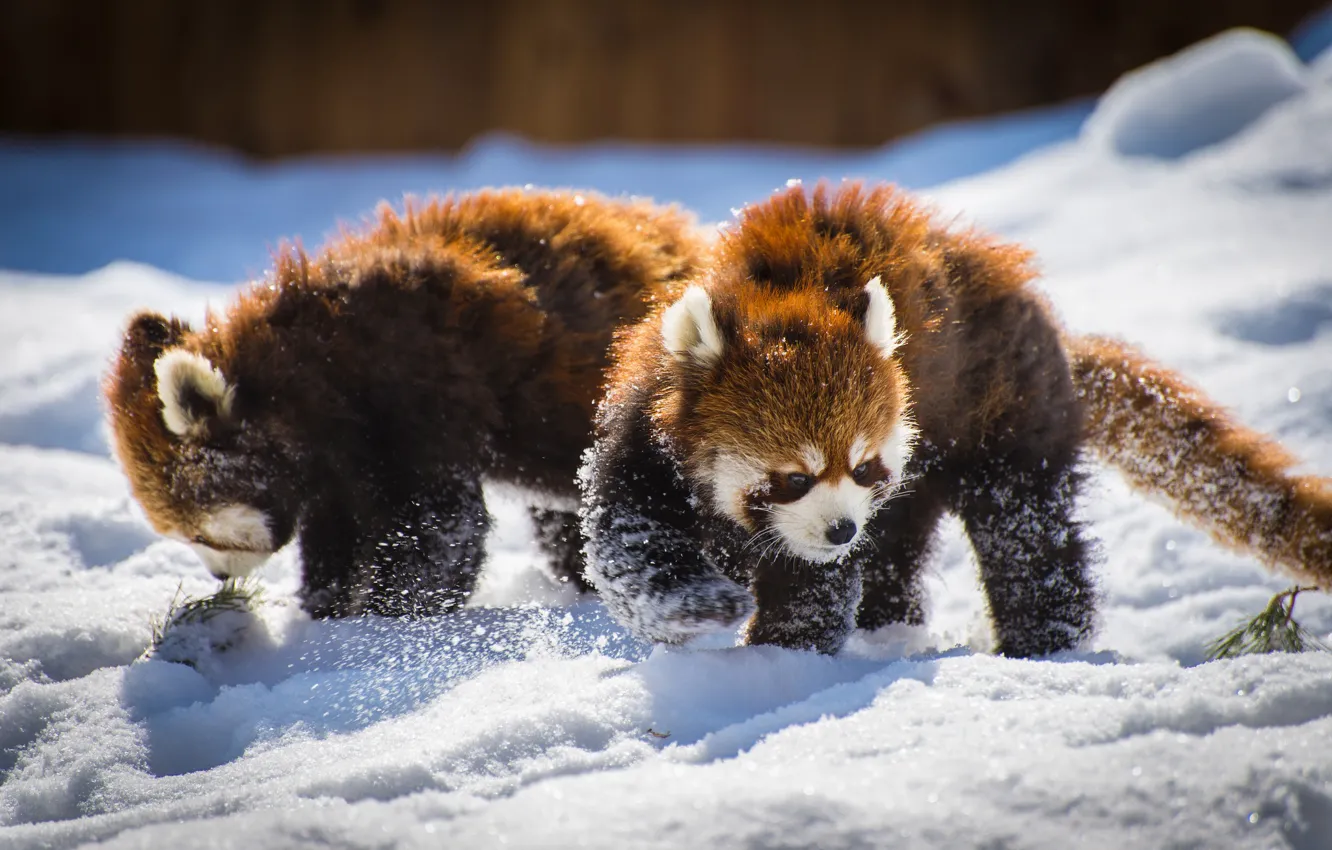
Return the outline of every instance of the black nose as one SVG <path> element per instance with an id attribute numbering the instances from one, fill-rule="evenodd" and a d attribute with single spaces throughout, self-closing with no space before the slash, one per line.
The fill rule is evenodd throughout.
<path id="1" fill-rule="evenodd" d="M 857 527 L 854 521 L 844 518 L 836 521 L 827 527 L 825 534 L 827 540 L 834 545 L 843 545 L 851 541 L 857 533 Z"/>

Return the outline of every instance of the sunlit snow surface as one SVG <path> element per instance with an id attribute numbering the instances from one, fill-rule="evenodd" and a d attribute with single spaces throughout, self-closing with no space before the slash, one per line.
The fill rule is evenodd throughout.
<path id="1" fill-rule="evenodd" d="M 1103 626 L 1091 652 L 1053 660 L 1013 661 L 985 655 L 986 625 L 969 555 L 955 525 L 949 525 L 933 571 L 928 629 L 860 636 L 836 659 L 766 648 L 649 649 L 626 636 L 594 601 L 574 604 L 544 587 L 519 507 L 497 498 L 495 552 L 480 601 L 499 604 L 425 622 L 309 622 L 292 603 L 297 574 L 289 550 L 262 571 L 267 598 L 241 649 L 200 657 L 197 667 L 135 660 L 176 591 L 199 596 L 215 586 L 185 547 L 158 539 L 142 522 L 104 445 L 96 386 L 127 312 L 143 305 L 195 317 L 234 290 L 121 261 L 76 277 L 0 272 L 0 846 L 225 847 L 1041 847 L 1332 847 L 1332 654 L 1304 654 L 1202 664 L 1205 645 L 1287 585 L 1251 560 L 1223 551 L 1126 490 L 1112 474 L 1096 474 L 1085 515 L 1102 541 Z M 1074 329 L 1124 335 L 1293 448 L 1309 471 L 1332 473 L 1332 55 L 1302 66 L 1281 42 L 1241 33 L 1131 75 L 1114 88 L 1080 136 L 996 171 L 930 191 L 940 215 L 1024 241 L 1038 250 L 1050 300 Z M 857 155 L 539 148 L 491 139 L 457 162 L 310 163 L 254 170 L 214 155 L 0 144 L 1 266 L 71 272 L 122 254 L 217 280 L 241 280 L 280 235 L 302 231 L 311 245 L 367 186 L 387 195 L 502 182 L 590 185 L 686 202 L 712 220 L 796 176 L 901 178 L 914 185 L 1007 159 L 1015 139 L 1051 140 L 1076 127 L 1076 107 L 933 136 L 904 147 Z M 1332 603 L 1302 595 L 1298 612 L 1315 633 L 1332 633 Z"/>

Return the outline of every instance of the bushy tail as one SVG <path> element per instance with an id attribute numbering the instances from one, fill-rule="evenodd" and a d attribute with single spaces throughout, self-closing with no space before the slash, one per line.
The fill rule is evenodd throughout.
<path id="1" fill-rule="evenodd" d="M 1270 438 L 1242 426 L 1204 394 L 1120 341 L 1099 337 L 1071 337 L 1066 340 L 1075 388 L 1085 407 L 1087 441 L 1103 459 L 1120 469 L 1133 486 L 1165 499 L 1178 513 L 1233 547 L 1249 551 L 1301 581 L 1332 590 L 1332 482 L 1322 478 L 1287 474 L 1295 460 Z"/>

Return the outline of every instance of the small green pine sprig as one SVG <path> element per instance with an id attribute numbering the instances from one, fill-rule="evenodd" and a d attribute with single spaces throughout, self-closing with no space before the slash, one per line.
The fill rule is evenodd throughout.
<path id="1" fill-rule="evenodd" d="M 1332 651 L 1330 647 L 1292 618 L 1296 599 L 1301 592 L 1318 590 L 1318 588 L 1297 586 L 1276 594 L 1262 612 L 1250 620 L 1243 623 L 1208 646 L 1208 660 L 1239 657 L 1243 655 L 1279 652 Z"/>
<path id="2" fill-rule="evenodd" d="M 262 601 L 262 588 L 258 583 L 247 578 L 227 578 L 215 593 L 199 598 L 182 598 L 181 586 L 178 587 L 167 612 L 162 618 L 154 618 L 151 624 L 151 643 L 144 655 L 151 655 L 159 650 L 173 629 L 184 625 L 208 622 L 218 615 L 229 612 L 248 614 Z"/>

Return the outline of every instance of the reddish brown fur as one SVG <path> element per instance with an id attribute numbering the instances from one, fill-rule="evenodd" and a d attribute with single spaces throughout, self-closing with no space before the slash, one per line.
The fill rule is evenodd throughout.
<path id="1" fill-rule="evenodd" d="M 864 579 L 865 595 L 859 618 L 864 626 L 920 617 L 918 575 L 936 522 L 944 510 L 959 512 L 977 544 L 1002 651 L 1025 655 L 1070 645 L 1088 632 L 1094 594 L 1085 572 L 1086 548 L 1070 515 L 1082 420 L 1054 320 L 1043 300 L 1031 290 L 1027 251 L 974 234 L 939 227 L 907 198 L 888 186 L 791 189 L 746 210 L 693 281 L 706 289 L 726 351 L 717 364 L 674 357 L 662 344 L 660 317 L 650 317 L 618 341 L 600 430 L 606 460 L 593 465 L 589 521 L 604 565 L 590 564 L 599 590 L 631 585 L 633 562 L 666 562 L 647 545 L 620 545 L 605 531 L 666 524 L 648 511 L 640 521 L 610 503 L 632 501 L 633 482 L 617 479 L 611 461 L 640 453 L 644 426 L 687 476 L 700 516 L 702 540 L 721 541 L 700 574 L 719 568 L 757 594 L 758 612 L 748 626 L 749 640 L 832 649 L 840 644 Z M 717 450 L 740 444 L 768 459 L 793 456 L 803 435 L 819 434 L 827 456 L 843 455 L 854 434 L 881 440 L 902 416 L 913 419 L 921 434 L 908 469 L 912 493 L 881 510 L 863 532 L 875 542 L 860 547 L 837 569 L 752 554 L 759 549 L 733 521 L 709 513 L 707 462 Z M 887 360 L 866 338 L 867 282 L 878 276 L 889 294 L 903 341 Z M 1023 512 L 1003 510 L 1005 500 L 1052 518 L 1038 529 L 1012 528 Z M 1033 608 L 1027 601 L 1031 588 L 1053 583 L 1059 591 Z M 831 457 L 837 477 L 846 475 L 841 457 Z M 679 561 L 681 544 L 671 542 L 669 558 Z"/>
<path id="2" fill-rule="evenodd" d="M 1168 495 L 1171 506 L 1183 517 L 1203 527 L 1230 546 L 1253 553 L 1271 565 L 1281 567 L 1302 581 L 1324 587 L 1332 586 L 1332 483 L 1322 477 L 1288 475 L 1296 460 L 1270 438 L 1246 428 L 1178 376 L 1114 339 L 1086 337 L 1069 340 L 1074 380 L 1087 407 L 1088 441 L 1102 457 L 1119 468 L 1133 485 L 1148 492 Z"/>
<path id="3" fill-rule="evenodd" d="M 644 203 L 611 201 L 589 194 L 503 190 L 439 199 L 397 213 L 384 206 L 374 227 L 345 234 L 313 257 L 296 248 L 282 250 L 273 273 L 195 329 L 148 313 L 134 318 L 105 384 L 115 450 L 149 519 L 161 532 L 193 535 L 201 511 L 230 500 L 255 505 L 273 516 L 280 543 L 301 525 L 307 604 L 318 614 L 379 610 L 359 597 L 369 579 L 356 572 L 377 556 L 376 540 L 393 532 L 425 500 L 435 516 L 475 514 L 475 523 L 485 525 L 476 485 L 482 475 L 569 498 L 576 495 L 574 476 L 579 456 L 590 441 L 590 423 L 613 327 L 644 314 L 660 290 L 693 270 L 703 252 L 689 217 Z M 178 438 L 164 427 L 152 364 L 163 351 L 177 346 L 204 355 L 236 389 L 233 420 L 213 422 L 201 444 Z M 337 601 L 311 603 L 311 594 L 336 585 Z M 217 473 L 230 464 L 245 470 L 241 478 Z"/>
<path id="4" fill-rule="evenodd" d="M 180 526 L 194 527 L 192 506 L 181 505 L 166 482 L 165 471 L 173 465 L 177 450 L 162 421 L 153 366 L 161 351 L 179 344 L 187 332 L 187 325 L 173 318 L 164 331 L 160 323 L 131 321 L 118 356 L 104 381 L 104 393 L 111 416 L 111 433 L 113 449 L 129 479 L 130 488 L 149 518 L 160 531 L 168 531 Z"/>
<path id="5" fill-rule="evenodd" d="M 1290 458 L 1276 444 L 1238 424 L 1174 375 L 1111 340 L 1067 338 L 1042 298 L 1026 285 L 1033 275 L 1023 249 L 940 227 L 892 187 L 792 188 L 746 210 L 693 281 L 706 289 L 723 343 L 719 357 L 678 357 L 663 342 L 660 314 L 651 315 L 619 340 L 584 494 L 591 576 L 612 609 L 653 640 L 686 637 L 708 620 L 727 623 L 746 609 L 743 590 L 717 583 L 718 571 L 747 586 L 758 607 L 745 632 L 749 641 L 836 650 L 854 617 L 864 627 L 921 620 L 919 571 L 942 513 L 960 516 L 977 556 L 1000 652 L 1028 656 L 1076 646 L 1092 631 L 1096 593 L 1089 569 L 1090 549 L 1073 514 L 1084 444 L 1122 468 L 1134 484 L 1164 496 L 1228 544 L 1247 549 L 1318 584 L 1332 582 L 1332 487 L 1325 479 L 1289 477 Z M 910 489 L 874 515 L 863 531 L 868 540 L 835 566 L 770 553 L 757 511 L 747 522 L 720 515 L 710 501 L 709 459 L 720 449 L 745 447 L 771 462 L 793 457 L 803 436 L 814 432 L 842 452 L 850 434 L 878 433 L 899 416 L 913 416 L 920 434 L 908 467 Z M 904 340 L 886 362 L 865 342 L 866 283 L 877 276 L 889 293 Z M 760 507 L 799 499 L 770 482 L 750 494 Z"/>
<path id="6" fill-rule="evenodd" d="M 782 192 L 761 206 L 747 210 L 741 228 L 723 237 L 707 281 L 723 331 L 768 348 L 751 361 L 755 368 L 726 376 L 707 406 L 685 419 L 658 406 L 656 416 L 659 426 L 693 444 L 706 434 L 726 433 L 713 412 L 764 405 L 760 418 L 747 418 L 742 431 L 775 414 L 804 418 L 830 396 L 824 388 L 829 374 L 792 374 L 791 398 L 765 405 L 764 397 L 773 391 L 771 371 L 760 361 L 784 328 L 806 322 L 811 332 L 810 343 L 827 349 L 817 362 L 838 365 L 828 371 L 844 375 L 873 374 L 854 389 L 861 397 L 826 410 L 823 418 L 836 427 L 837 417 L 869 403 L 871 420 L 895 419 L 908 388 L 902 373 L 910 376 L 910 386 L 928 388 L 912 415 L 925 432 L 945 433 L 974 447 L 1014 407 L 1015 379 L 994 362 L 983 379 L 963 380 L 983 366 L 962 363 L 962 345 L 946 323 L 1017 294 L 1025 308 L 1045 309 L 1024 286 L 1031 277 L 1027 252 L 974 233 L 957 234 L 936 228 L 909 200 L 886 185 L 865 189 L 853 185 L 833 194 L 821 186 L 810 198 L 802 191 Z M 860 340 L 859 324 L 864 312 L 862 285 L 876 275 L 889 283 L 904 343 L 897 352 L 901 370 L 890 368 Z M 977 360 L 991 360 L 1013 342 L 999 338 L 991 328 L 973 329 L 986 339 L 968 345 Z"/>
<path id="7" fill-rule="evenodd" d="M 1025 306 L 1045 310 L 1025 285 L 1032 277 L 1028 251 L 973 232 L 959 234 L 933 227 L 928 217 L 891 186 L 852 187 L 833 193 L 820 186 L 811 198 L 799 190 L 778 194 L 760 206 L 747 209 L 740 229 L 723 234 L 706 281 L 724 334 L 768 353 L 779 345 L 783 329 L 802 324 L 809 328 L 814 344 L 827 345 L 829 358 L 852 357 L 844 372 L 885 371 L 864 347 L 844 345 L 864 313 L 862 286 L 877 274 L 891 284 L 898 326 L 906 331 L 898 359 L 915 386 L 929 387 L 928 399 L 915 410 L 916 421 L 925 429 L 940 430 L 961 416 L 970 424 L 946 429 L 963 433 L 973 442 L 992 430 L 1015 401 L 1013 379 L 1001 369 L 970 385 L 964 399 L 957 394 L 972 371 L 959 362 L 958 342 L 944 325 L 952 303 L 965 303 L 971 312 L 980 312 L 981 306 L 1017 293 Z M 660 346 L 658 318 L 652 317 L 619 339 L 609 384 L 611 389 L 640 383 L 660 371 L 680 372 Z M 715 416 L 685 416 L 672 383 L 654 403 L 654 419 L 664 431 L 693 446 L 705 433 L 726 442 L 725 424 L 717 433 Z M 717 410 L 762 403 L 761 395 L 772 391 L 770 372 L 762 367 L 728 377 L 725 386 L 715 389 Z M 817 391 L 821 377 L 795 374 L 802 404 L 766 405 L 762 419 L 780 411 L 800 414 L 827 394 Z M 895 379 L 889 387 L 870 381 L 882 407 L 897 408 Z M 988 343 L 974 347 L 999 352 L 1009 345 L 988 329 L 978 329 Z M 751 444 L 758 441 L 746 436 L 756 419 L 749 419 L 739 437 Z"/>
<path id="8" fill-rule="evenodd" d="M 709 453 L 718 449 L 756 451 L 780 464 L 796 457 L 812 431 L 822 436 L 819 446 L 832 461 L 826 474 L 849 473 L 844 462 L 857 435 L 885 439 L 899 416 L 906 398 L 905 381 L 870 345 L 845 345 L 845 340 L 855 338 L 854 320 L 844 313 L 821 310 L 807 327 L 795 331 L 796 313 L 790 313 L 791 301 L 813 301 L 815 296 L 805 293 L 785 298 L 762 294 L 740 308 L 738 303 L 721 305 L 717 313 L 734 308 L 733 327 L 761 328 L 766 330 L 727 336 L 733 350 L 727 368 L 714 376 L 702 370 L 678 368 L 652 410 L 662 432 L 676 435 L 683 454 L 693 462 L 702 462 Z M 787 336 L 809 332 L 800 357 Z M 789 417 L 793 410 L 801 412 L 798 421 Z"/>

